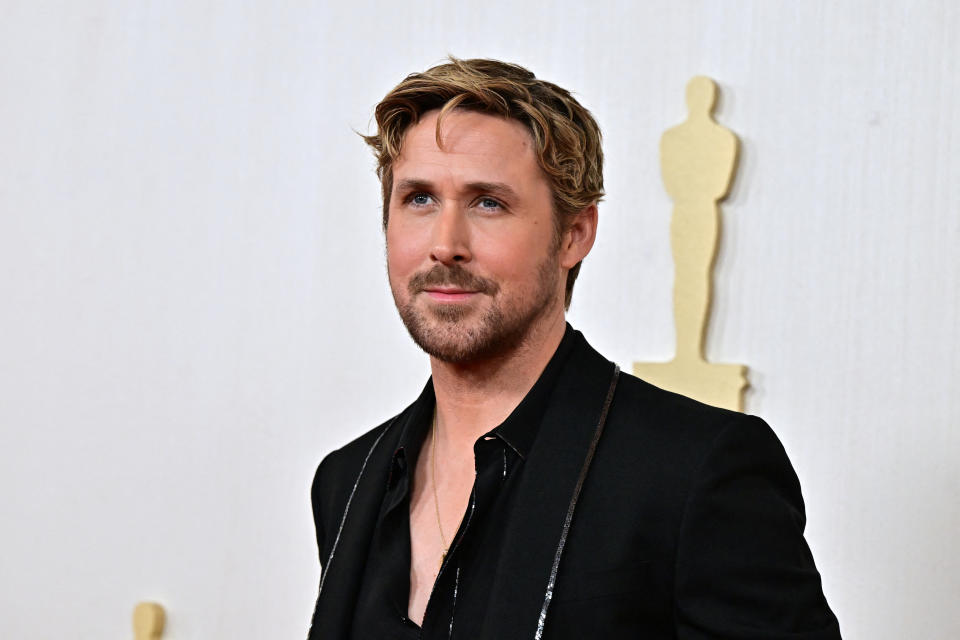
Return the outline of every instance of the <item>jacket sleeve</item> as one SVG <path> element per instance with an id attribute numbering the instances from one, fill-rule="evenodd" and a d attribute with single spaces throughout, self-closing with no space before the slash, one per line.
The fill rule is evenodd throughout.
<path id="1" fill-rule="evenodd" d="M 324 470 L 328 463 L 330 456 L 329 455 L 321 461 L 315 473 L 311 488 L 311 503 L 316 534 L 317 547 L 320 564 L 323 565 L 327 559 L 325 555 L 325 530 L 323 521 L 322 504 L 322 498 L 325 492 L 329 492 L 330 488 L 325 486 L 324 481 Z"/>
<path id="2" fill-rule="evenodd" d="M 311 503 L 315 527 L 319 562 L 321 566 L 321 585 L 323 574 L 326 570 L 327 554 L 325 545 L 326 541 L 322 499 L 325 495 L 329 502 L 331 487 L 326 483 L 324 471 L 329 466 L 330 454 L 321 461 L 315 473 L 311 488 Z M 319 587 L 318 596 L 311 619 L 308 635 L 308 639 L 312 640 L 318 637 L 318 616 L 320 612 L 319 601 Z"/>
<path id="3" fill-rule="evenodd" d="M 799 482 L 779 440 L 765 422 L 753 416 L 736 416 L 718 435 L 701 463 L 686 501 L 677 549 L 675 579 L 675 609 L 677 636 L 680 640 L 734 639 L 793 640 L 839 640 L 839 624 L 823 596 L 820 577 L 803 536 L 805 517 Z"/>

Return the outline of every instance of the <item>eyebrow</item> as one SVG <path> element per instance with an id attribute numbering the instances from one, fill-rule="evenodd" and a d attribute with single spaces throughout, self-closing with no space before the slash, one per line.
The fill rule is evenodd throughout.
<path id="1" fill-rule="evenodd" d="M 487 193 L 501 197 L 508 200 L 518 198 L 516 191 L 506 183 L 496 182 L 477 181 L 464 184 L 464 190 L 471 193 Z M 399 181 L 396 185 L 397 191 L 433 191 L 433 184 L 427 180 L 412 178 L 407 178 Z"/>

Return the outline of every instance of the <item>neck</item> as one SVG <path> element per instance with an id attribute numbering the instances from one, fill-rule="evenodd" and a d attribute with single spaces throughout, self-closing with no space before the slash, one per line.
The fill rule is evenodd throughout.
<path id="1" fill-rule="evenodd" d="M 482 361 L 466 363 L 450 363 L 431 358 L 431 366 L 437 405 L 437 420 L 440 431 L 456 447 L 462 446 L 471 448 L 476 439 L 502 422 L 528 393 L 552 357 L 563 337 L 565 330 L 564 316 L 562 312 L 533 328 L 515 348 L 508 352 Z"/>

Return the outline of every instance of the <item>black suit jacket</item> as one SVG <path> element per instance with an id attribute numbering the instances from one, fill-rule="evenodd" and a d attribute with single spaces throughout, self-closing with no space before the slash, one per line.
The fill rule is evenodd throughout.
<path id="1" fill-rule="evenodd" d="M 504 525 L 504 539 L 491 606 L 484 620 L 457 621 L 458 628 L 472 629 L 471 638 L 496 640 L 541 637 L 546 639 L 629 638 L 834 640 L 840 637 L 838 624 L 822 593 L 820 578 L 803 535 L 805 516 L 799 483 L 779 440 L 761 419 L 707 406 L 657 388 L 627 374 L 614 375 L 615 366 L 600 355 L 577 332 L 576 345 L 561 372 L 518 486 L 517 509 Z M 310 639 L 347 639 L 369 546 L 387 482 L 390 462 L 409 409 L 326 457 L 319 466 L 311 491 L 322 573 Z M 589 467 L 585 469 L 613 380 L 616 386 Z M 555 565 L 554 589 L 546 595 Z"/>

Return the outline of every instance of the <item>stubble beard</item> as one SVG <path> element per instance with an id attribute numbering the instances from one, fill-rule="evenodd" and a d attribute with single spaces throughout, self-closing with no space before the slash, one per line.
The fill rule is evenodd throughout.
<path id="1" fill-rule="evenodd" d="M 559 277 L 557 252 L 551 251 L 537 269 L 536 290 L 530 295 L 523 295 L 506 309 L 496 298 L 500 288 L 495 282 L 475 276 L 459 265 L 448 267 L 440 265 L 412 277 L 407 285 L 407 298 L 402 300 L 395 289 L 393 294 L 401 319 L 415 343 L 428 354 L 444 362 L 462 364 L 495 358 L 516 349 L 557 302 L 556 297 Z M 479 313 L 468 304 L 451 304 L 435 305 L 423 311 L 415 307 L 415 301 L 425 285 L 451 285 L 477 291 L 492 298 L 494 302 L 472 322 L 468 316 Z"/>

